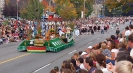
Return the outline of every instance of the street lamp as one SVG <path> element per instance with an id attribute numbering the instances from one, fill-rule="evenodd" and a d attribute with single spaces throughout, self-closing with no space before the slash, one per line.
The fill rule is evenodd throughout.
<path id="1" fill-rule="evenodd" d="M 104 14 L 105 10 L 105 6 L 103 4 L 101 7 L 101 13 L 102 17 L 105 17 L 105 12 Z"/>
<path id="2" fill-rule="evenodd" d="M 103 16 L 103 6 L 104 5 L 100 6 L 100 17 Z"/>

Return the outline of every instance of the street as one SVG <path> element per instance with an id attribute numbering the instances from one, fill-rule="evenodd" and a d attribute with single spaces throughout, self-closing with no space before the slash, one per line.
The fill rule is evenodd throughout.
<path id="1" fill-rule="evenodd" d="M 105 34 L 102 34 L 99 32 L 94 33 L 94 35 L 81 35 L 77 37 L 76 37 L 74 46 L 73 46 L 62 51 L 57 53 L 48 52 L 44 53 L 35 53 L 19 52 L 18 53 L 17 48 L 21 42 L 16 42 L 3 45 L 0 46 L 0 73 L 49 73 L 52 68 L 53 70 L 54 66 L 58 66 L 60 67 L 63 61 L 63 60 L 70 59 L 73 54 L 77 52 L 85 50 L 88 46 L 92 45 L 93 46 L 95 44 L 99 43 L 99 42 L 104 40 L 109 37 L 111 36 L 109 35 L 115 34 L 115 30 L 113 30 L 109 29 L 107 33 L 106 31 Z M 120 30 L 123 31 L 126 26 L 127 25 L 120 25 Z M 129 25 L 129 22 L 128 23 Z"/>

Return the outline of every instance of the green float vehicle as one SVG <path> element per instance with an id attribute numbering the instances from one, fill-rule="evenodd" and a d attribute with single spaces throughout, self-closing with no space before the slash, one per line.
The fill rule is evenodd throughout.
<path id="1" fill-rule="evenodd" d="M 43 53 L 48 51 L 53 52 L 58 52 L 67 48 L 74 45 L 74 38 L 73 40 L 74 36 L 73 32 L 71 32 L 68 34 L 66 34 L 66 33 L 61 36 L 58 35 L 60 34 L 56 35 L 53 33 L 50 32 L 50 30 L 47 34 L 45 39 L 39 38 L 32 39 L 28 40 L 24 40 L 18 47 L 18 49 L 17 47 L 18 51 L 26 51 L 32 53 Z"/>

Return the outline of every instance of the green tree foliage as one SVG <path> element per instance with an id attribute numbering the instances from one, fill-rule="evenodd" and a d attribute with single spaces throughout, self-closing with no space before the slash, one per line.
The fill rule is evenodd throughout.
<path id="1" fill-rule="evenodd" d="M 72 20 L 76 18 L 77 18 L 77 13 L 75 8 L 73 4 L 69 2 L 71 1 L 67 0 L 56 0 L 57 8 L 56 6 L 56 11 L 63 19 L 67 21 L 68 20 Z"/>
<path id="2" fill-rule="evenodd" d="M 79 19 L 81 16 L 81 11 L 83 11 L 84 9 L 84 0 L 70 0 L 70 2 L 74 4 L 74 6 L 76 9 L 78 16 Z M 85 0 L 85 10 L 86 17 L 90 15 L 91 15 L 91 14 L 93 10 L 93 6 L 92 5 L 94 4 L 93 0 Z"/>
<path id="3" fill-rule="evenodd" d="M 118 12 L 116 13 L 120 14 L 122 10 L 122 13 L 126 14 L 124 13 L 128 14 L 126 13 L 131 13 L 132 10 L 133 12 L 133 0 L 120 0 L 118 3 L 118 0 L 106 0 L 106 2 L 104 3 L 107 7 L 109 11 L 110 12 L 114 12 L 114 9 L 116 9 L 115 12 Z"/>
<path id="4" fill-rule="evenodd" d="M 90 16 L 93 11 L 93 4 L 94 4 L 93 0 L 90 0 L 86 1 L 86 6 L 85 6 L 87 10 L 86 15 L 88 18 L 89 14 Z"/>
<path id="5" fill-rule="evenodd" d="M 29 0 L 28 5 L 24 7 L 24 8 L 20 10 L 20 14 L 22 18 L 27 19 L 32 19 L 30 20 L 35 19 L 37 20 L 41 18 L 43 11 L 43 7 L 42 3 L 39 2 L 39 0 Z"/>

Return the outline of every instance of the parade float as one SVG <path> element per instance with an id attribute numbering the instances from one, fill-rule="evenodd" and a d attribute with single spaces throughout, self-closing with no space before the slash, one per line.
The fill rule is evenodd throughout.
<path id="1" fill-rule="evenodd" d="M 49 52 L 58 52 L 67 48 L 74 45 L 73 32 L 70 27 L 65 28 L 61 30 L 59 30 L 59 33 L 57 33 L 58 29 L 57 30 L 57 25 L 56 23 L 51 25 L 47 25 L 48 29 L 49 30 L 44 33 L 46 33 L 45 38 L 41 35 L 41 30 L 39 29 L 41 29 L 39 25 L 37 30 L 38 32 L 35 36 L 35 38 L 31 38 L 31 36 L 29 33 L 29 37 L 21 43 L 18 47 L 18 51 L 26 51 L 32 53 L 43 53 L 48 51 Z M 51 19 L 46 19 L 52 22 L 56 20 L 56 22 L 60 21 L 59 17 L 58 19 L 56 18 L 49 18 Z M 62 30 L 66 30 L 67 31 L 62 31 Z"/>

